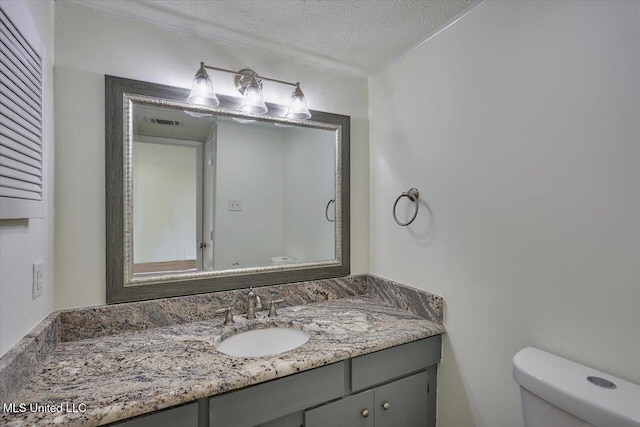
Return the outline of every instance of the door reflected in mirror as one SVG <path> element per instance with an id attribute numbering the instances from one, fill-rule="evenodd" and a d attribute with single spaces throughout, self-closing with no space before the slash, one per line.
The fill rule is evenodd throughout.
<path id="1" fill-rule="evenodd" d="M 333 211 L 327 216 L 327 204 L 336 197 L 336 131 L 309 127 L 277 126 L 272 122 L 241 120 L 230 117 L 198 113 L 162 106 L 133 102 L 132 115 L 132 139 L 133 275 L 139 277 L 180 273 L 231 270 L 270 266 L 281 266 L 336 259 L 335 223 L 327 220 L 335 218 Z"/>

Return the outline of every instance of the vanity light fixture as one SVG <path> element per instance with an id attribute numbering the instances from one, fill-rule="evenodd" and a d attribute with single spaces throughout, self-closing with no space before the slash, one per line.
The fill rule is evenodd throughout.
<path id="1" fill-rule="evenodd" d="M 265 114 L 268 110 L 263 98 L 261 81 L 259 84 L 255 76 L 252 76 L 248 85 L 244 89 L 243 99 L 241 106 L 241 110 L 246 113 Z"/>
<path id="2" fill-rule="evenodd" d="M 191 93 L 188 98 L 188 102 L 193 105 L 198 105 L 210 107 L 215 107 L 219 105 L 219 101 L 215 94 L 212 82 L 208 75 L 203 63 L 201 63 L 201 67 L 197 72 L 194 78 Z"/>
<path id="3" fill-rule="evenodd" d="M 201 61 L 200 67 L 194 78 L 192 90 L 188 100 L 189 104 L 211 107 L 219 106 L 219 101 L 215 94 L 212 82 L 206 70 L 209 69 L 233 74 L 235 86 L 243 96 L 241 111 L 248 113 L 263 114 L 268 112 L 262 93 L 262 81 L 269 81 L 295 87 L 285 117 L 291 119 L 305 120 L 311 117 L 304 94 L 300 88 L 300 82 L 293 83 L 261 76 L 251 69 L 243 69 L 239 71 L 235 71 L 207 65 Z"/>
<path id="4" fill-rule="evenodd" d="M 292 119 L 309 119 L 311 115 L 307 107 L 306 100 L 298 82 L 293 92 L 291 98 L 290 104 L 287 112 L 285 117 Z"/>

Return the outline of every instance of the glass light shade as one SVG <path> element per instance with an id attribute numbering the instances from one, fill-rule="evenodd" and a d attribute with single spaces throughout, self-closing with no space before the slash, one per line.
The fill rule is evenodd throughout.
<path id="1" fill-rule="evenodd" d="M 285 117 L 291 119 L 298 119 L 302 120 L 309 119 L 311 115 L 307 106 L 306 100 L 303 93 L 298 85 L 292 94 L 290 103 Z"/>
<path id="2" fill-rule="evenodd" d="M 248 113 L 262 114 L 266 113 L 268 109 L 263 99 L 262 91 L 260 85 L 254 76 L 244 90 L 244 94 L 241 106 L 241 111 Z"/>
<path id="3" fill-rule="evenodd" d="M 203 74 L 199 71 L 194 78 L 191 93 L 188 98 L 188 102 L 193 105 L 197 105 L 211 107 L 215 107 L 219 105 L 219 101 L 215 94 L 212 82 L 206 72 Z"/>

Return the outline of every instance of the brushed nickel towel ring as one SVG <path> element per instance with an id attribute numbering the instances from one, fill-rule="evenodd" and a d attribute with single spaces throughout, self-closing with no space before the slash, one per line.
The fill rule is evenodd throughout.
<path id="1" fill-rule="evenodd" d="M 327 204 L 325 210 L 325 216 L 328 222 L 335 222 L 335 215 L 333 220 L 329 218 L 329 214 L 328 216 L 329 210 L 329 206 L 333 203 L 335 203 L 335 199 L 331 199 Z"/>
<path id="2" fill-rule="evenodd" d="M 407 226 L 413 222 L 417 216 L 419 208 L 419 202 L 418 204 L 419 195 L 419 191 L 415 188 L 410 188 L 407 192 L 403 192 L 396 200 L 393 206 L 393 216 L 396 223 L 401 226 Z M 415 211 L 412 217 L 409 221 L 405 223 L 401 223 L 398 219 L 396 213 L 396 208 L 399 201 L 402 197 L 407 197 L 410 201 L 415 202 Z"/>

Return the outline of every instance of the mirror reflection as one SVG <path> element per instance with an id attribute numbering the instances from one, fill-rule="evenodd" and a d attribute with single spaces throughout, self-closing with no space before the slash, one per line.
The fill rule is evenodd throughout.
<path id="1" fill-rule="evenodd" d="M 306 127 L 278 126 L 273 123 L 196 113 L 157 105 L 134 103 L 132 111 L 132 136 L 133 276 L 141 276 L 287 265 L 336 259 L 336 247 L 334 214 L 336 141 L 335 131 Z"/>

